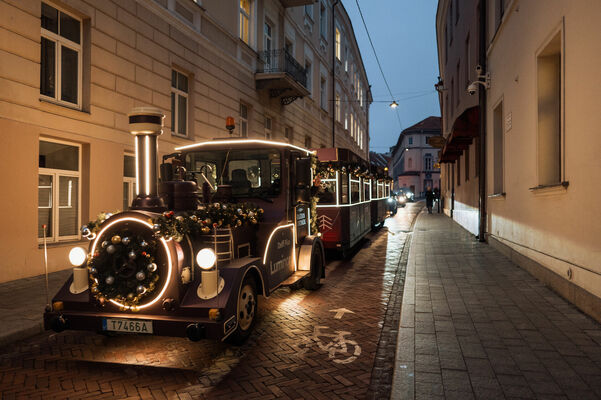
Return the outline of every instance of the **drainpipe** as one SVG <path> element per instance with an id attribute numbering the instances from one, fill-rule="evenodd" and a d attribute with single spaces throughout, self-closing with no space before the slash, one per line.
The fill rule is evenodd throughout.
<path id="1" fill-rule="evenodd" d="M 335 8 L 339 1 L 340 0 L 334 0 L 332 7 L 331 29 L 332 35 L 332 95 L 333 103 L 332 116 L 332 147 L 336 147 L 335 129 L 336 117 L 336 99 L 335 84 L 336 56 L 336 49 L 335 26 Z"/>
<path id="2" fill-rule="evenodd" d="M 479 242 L 486 242 L 486 224 L 487 220 L 486 213 L 486 202 L 487 198 L 486 193 L 486 127 L 487 97 L 486 90 L 479 88 L 479 135 L 480 139 L 479 182 L 479 227 L 478 238 Z M 487 71 L 486 60 L 486 36 L 487 25 L 486 21 L 487 13 L 486 5 L 487 1 L 480 0 L 479 29 L 479 63 L 485 72 Z"/>

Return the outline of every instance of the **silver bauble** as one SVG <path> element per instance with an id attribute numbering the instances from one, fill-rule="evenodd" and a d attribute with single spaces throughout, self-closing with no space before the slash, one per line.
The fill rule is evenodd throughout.
<path id="1" fill-rule="evenodd" d="M 152 228 L 154 232 L 159 232 L 160 230 L 160 225 L 158 224 L 154 224 Z"/>
<path id="2" fill-rule="evenodd" d="M 132 240 L 128 237 L 124 237 L 122 240 L 122 243 L 127 246 L 131 241 Z"/>
<path id="3" fill-rule="evenodd" d="M 136 253 L 134 251 L 130 251 L 128 254 L 129 259 L 133 260 L 134 259 L 137 257 Z"/>
<path id="4" fill-rule="evenodd" d="M 147 266 L 147 270 L 150 272 L 155 272 L 157 269 L 157 265 L 154 263 L 149 263 Z"/>
<path id="5" fill-rule="evenodd" d="M 140 243 L 140 246 L 144 248 L 148 246 L 148 244 L 145 240 L 141 240 L 143 241 Z"/>
<path id="6" fill-rule="evenodd" d="M 90 268 L 89 272 L 91 273 L 89 274 L 96 275 L 98 271 L 97 270 L 95 267 L 91 267 L 93 268 Z"/>
<path id="7" fill-rule="evenodd" d="M 142 285 L 138 285 L 136 289 L 137 293 L 140 294 L 144 293 L 146 290 L 146 288 Z"/>
<path id="8" fill-rule="evenodd" d="M 110 243 L 109 241 L 103 241 L 101 245 L 102 248 L 106 248 Z"/>
<path id="9" fill-rule="evenodd" d="M 116 246 L 111 244 L 112 245 L 108 245 L 108 248 L 107 246 L 106 250 L 108 254 L 113 254 L 117 251 L 117 247 Z"/>
<path id="10" fill-rule="evenodd" d="M 111 285 L 114 284 L 115 280 L 116 279 L 112 276 L 107 276 L 105 280 L 105 281 L 107 285 Z"/>
<path id="11" fill-rule="evenodd" d="M 146 276 L 144 272 L 142 271 L 138 271 L 136 275 L 136 279 L 140 281 L 144 280 Z"/>

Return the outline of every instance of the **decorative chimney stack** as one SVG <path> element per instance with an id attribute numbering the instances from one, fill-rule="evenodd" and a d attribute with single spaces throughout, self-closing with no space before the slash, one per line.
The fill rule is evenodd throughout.
<path id="1" fill-rule="evenodd" d="M 160 109 L 152 107 L 135 107 L 128 115 L 130 133 L 135 136 L 136 166 L 136 197 L 132 203 L 132 209 L 160 212 L 166 209 L 163 199 L 158 196 L 158 136 L 162 135 L 163 120 L 165 116 Z"/>

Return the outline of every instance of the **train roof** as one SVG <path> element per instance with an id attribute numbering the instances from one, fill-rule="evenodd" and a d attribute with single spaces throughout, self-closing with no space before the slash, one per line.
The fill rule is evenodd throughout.
<path id="1" fill-rule="evenodd" d="M 257 139 L 227 138 L 219 138 L 212 140 L 178 147 L 174 150 L 180 151 L 199 150 L 212 150 L 228 148 L 244 149 L 247 148 L 271 148 L 276 147 L 287 148 L 303 152 L 307 155 L 311 154 L 315 154 L 315 152 L 308 149 L 283 142 Z"/>

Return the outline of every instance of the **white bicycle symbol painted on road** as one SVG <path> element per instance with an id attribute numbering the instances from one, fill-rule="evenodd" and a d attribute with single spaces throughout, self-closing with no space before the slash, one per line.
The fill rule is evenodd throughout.
<path id="1" fill-rule="evenodd" d="M 331 328 L 324 326 L 314 326 L 314 330 L 312 336 L 305 336 L 301 339 L 299 355 L 304 355 L 312 344 L 317 344 L 318 348 L 328 353 L 329 358 L 334 362 L 340 364 L 347 364 L 356 360 L 361 353 L 361 348 L 356 341 L 345 338 L 352 332 L 344 331 L 337 331 L 333 334 L 323 332 Z M 330 342 L 324 343 L 321 338 L 329 338 Z"/>

